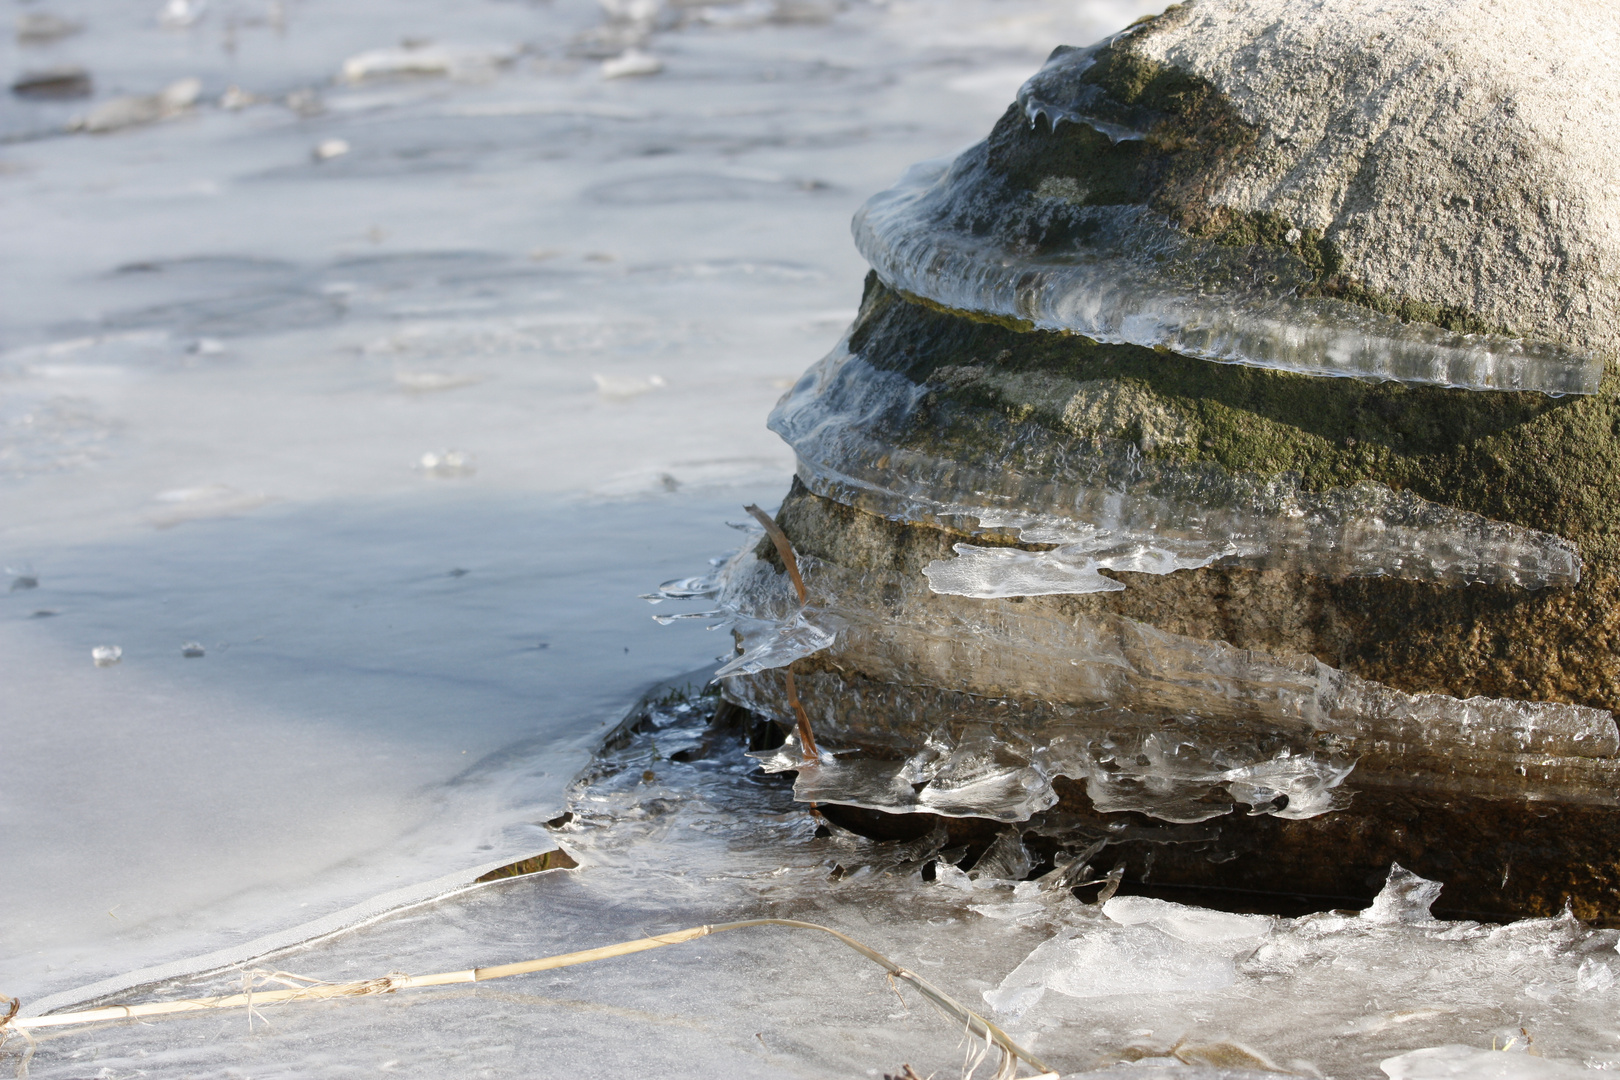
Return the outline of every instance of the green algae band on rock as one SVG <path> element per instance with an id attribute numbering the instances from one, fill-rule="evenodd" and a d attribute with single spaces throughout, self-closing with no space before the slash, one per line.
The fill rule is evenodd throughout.
<path id="1" fill-rule="evenodd" d="M 792 730 L 802 707 L 822 755 L 808 763 L 795 743 L 757 755 L 831 818 L 907 834 L 944 828 L 956 844 L 985 840 L 1123 874 L 1125 886 L 1306 894 L 1331 907 L 1371 898 L 1395 861 L 1445 885 L 1440 911 L 1497 917 L 1559 912 L 1620 921 L 1620 388 L 1608 371 L 1620 345 L 1619 82 L 1597 42 L 1620 40 L 1620 7 L 1587 5 L 1569 19 L 1544 19 L 1532 8 L 1432 0 L 1192 0 L 1091 49 L 1062 51 L 1029 82 L 986 141 L 951 162 L 924 166 L 860 211 L 854 233 L 874 270 L 848 335 L 783 397 L 769 422 L 798 455 L 797 479 L 776 517 L 804 573 L 802 603 L 769 540 L 748 546 L 702 583 L 674 583 L 663 595 L 712 597 L 741 647 L 722 675 L 727 698 Z"/>
<path id="2" fill-rule="evenodd" d="M 857 245 L 887 285 L 951 308 L 1005 317 L 1106 342 L 1161 347 L 1202 359 L 1303 372 L 1482 390 L 1532 390 L 1554 395 L 1594 393 L 1604 372 L 1597 349 L 1612 338 L 1614 264 L 1617 256 L 1611 160 L 1584 174 L 1559 144 L 1474 104 L 1483 95 L 1565 94 L 1564 88 L 1505 85 L 1498 65 L 1440 73 L 1446 33 L 1472 33 L 1471 5 L 1443 5 L 1401 42 L 1334 3 L 1291 5 L 1277 35 L 1269 4 L 1217 5 L 1192 3 L 1087 50 L 1062 50 L 1028 83 L 990 138 L 953 160 L 924 163 L 865 205 L 853 223 Z M 1347 73 L 1374 66 L 1370 84 L 1344 78 L 1307 112 L 1256 74 L 1300 67 L 1286 49 L 1289 37 L 1311 39 L 1309 76 L 1337 57 Z M 1610 296 L 1595 295 L 1580 274 L 1556 274 L 1560 251 L 1610 277 Z M 1459 94 L 1466 104 L 1419 134 L 1402 109 L 1434 109 Z M 1530 159 L 1504 175 L 1495 159 L 1505 141 Z M 1395 59 L 1404 53 L 1427 65 L 1416 80 Z M 1368 110 L 1379 114 L 1380 132 L 1362 132 Z M 1522 298 L 1502 289 L 1517 274 Z M 1549 201 L 1560 213 L 1526 210 Z"/>

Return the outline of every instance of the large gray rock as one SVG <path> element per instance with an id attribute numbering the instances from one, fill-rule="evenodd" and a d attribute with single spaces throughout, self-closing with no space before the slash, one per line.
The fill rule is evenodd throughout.
<path id="1" fill-rule="evenodd" d="M 875 269 L 849 336 L 784 398 L 770 421 L 800 458 L 780 524 L 803 559 L 808 602 L 798 597 L 771 542 L 743 552 L 712 583 L 745 648 L 725 671 L 730 699 L 791 727 L 801 718 L 836 755 L 807 763 L 791 741 L 769 764 L 797 771 L 799 797 L 830 805 L 985 823 L 1060 852 L 1136 844 L 1114 869 L 1186 885 L 1370 896 L 1392 859 L 1446 883 L 1452 911 L 1550 914 L 1569 899 L 1582 916 L 1620 921 L 1620 475 L 1620 169 L 1606 151 L 1620 130 L 1620 80 L 1607 62 L 1620 8 L 1401 2 L 1194 0 L 1092 48 L 1056 52 L 986 139 L 951 161 L 920 165 L 856 216 L 856 241 Z"/>

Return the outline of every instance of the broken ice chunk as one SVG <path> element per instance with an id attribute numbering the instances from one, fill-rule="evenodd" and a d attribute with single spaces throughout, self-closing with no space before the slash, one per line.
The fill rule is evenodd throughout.
<path id="1" fill-rule="evenodd" d="M 92 133 L 107 133 L 128 127 L 151 123 L 175 117 L 189 110 L 199 99 L 202 83 L 196 78 L 185 78 L 172 83 L 158 94 L 115 98 L 96 107 L 88 114 L 69 122 L 68 130 Z"/>
<path id="2" fill-rule="evenodd" d="M 1386 882 L 1369 907 L 1361 911 L 1360 918 L 1368 922 L 1383 924 L 1405 924 L 1434 922 L 1430 909 L 1441 893 L 1444 884 L 1425 879 L 1393 862 Z"/>
<path id="3" fill-rule="evenodd" d="M 468 373 L 430 371 L 397 371 L 394 376 L 396 384 L 405 391 L 416 393 L 430 393 L 462 388 L 473 385 L 481 381 L 480 375 Z"/>
<path id="4" fill-rule="evenodd" d="M 997 836 L 968 873 L 970 878 L 977 881 L 1020 881 L 1026 877 L 1034 864 L 1034 859 L 1023 842 L 1020 830 L 1008 827 Z"/>
<path id="5" fill-rule="evenodd" d="M 109 667 L 119 663 L 122 655 L 122 649 L 115 645 L 103 645 L 94 647 L 91 652 L 93 663 L 98 667 Z"/>
<path id="6" fill-rule="evenodd" d="M 181 647 L 181 655 L 186 658 L 200 658 L 204 656 L 206 651 L 204 645 L 198 642 L 191 641 L 184 643 Z"/>
<path id="7" fill-rule="evenodd" d="M 1532 1056 L 1527 1053 L 1505 1052 L 1454 1044 L 1417 1050 L 1381 1061 L 1380 1068 L 1392 1080 L 1578 1080 L 1591 1076 L 1591 1071 L 1581 1066 Z"/>
<path id="8" fill-rule="evenodd" d="M 436 45 L 412 43 L 397 49 L 379 49 L 362 52 L 343 62 L 340 77 L 345 82 L 358 83 L 377 78 L 422 77 L 449 77 L 461 79 L 488 78 L 499 68 L 512 62 L 522 50 L 509 45 L 479 46 Z"/>
<path id="9" fill-rule="evenodd" d="M 419 469 L 427 475 L 444 478 L 469 476 L 476 472 L 476 462 L 472 455 L 459 450 L 448 449 L 424 453 L 419 460 Z"/>
<path id="10" fill-rule="evenodd" d="M 159 20 L 162 25 L 172 28 L 184 28 L 195 24 L 203 15 L 207 6 L 206 0 L 167 0 L 159 14 Z"/>
<path id="11" fill-rule="evenodd" d="M 1583 993 L 1600 993 L 1611 988 L 1616 980 L 1613 968 L 1605 961 L 1590 956 L 1582 961 L 1576 976 L 1577 985 Z"/>
<path id="12" fill-rule="evenodd" d="M 1122 926 L 1112 925 L 1084 929 L 1072 936 L 1060 935 L 1040 945 L 992 991 L 985 992 L 984 999 L 999 1013 L 1016 1017 L 1029 1009 L 1050 989 L 1077 999 L 1142 994 L 1197 993 L 1223 989 L 1236 981 L 1233 957 L 1247 946 L 1248 938 L 1237 942 L 1187 942 L 1149 925 Z"/>
<path id="13" fill-rule="evenodd" d="M 615 57 L 603 61 L 601 68 L 602 78 L 607 79 L 648 76 L 660 73 L 663 69 L 663 62 L 656 57 L 632 47 Z"/>
<path id="14" fill-rule="evenodd" d="M 44 45 L 84 31 L 84 24 L 59 17 L 46 12 L 30 12 L 18 17 L 15 30 L 17 42 L 24 45 Z"/>
<path id="15" fill-rule="evenodd" d="M 86 97 L 92 93 L 92 82 L 89 74 L 81 67 L 67 65 L 36 71 L 26 72 L 13 82 L 10 89 L 13 94 L 21 98 L 39 100 L 62 100 Z"/>
<path id="16" fill-rule="evenodd" d="M 615 401 L 625 401 L 667 386 L 666 380 L 659 375 L 641 376 L 607 375 L 598 373 L 593 375 L 599 393 L 604 400 Z"/>
<path id="17" fill-rule="evenodd" d="M 1113 921 L 1125 926 L 1148 925 L 1188 943 L 1221 942 L 1260 938 L 1270 934 L 1275 921 L 1267 916 L 1229 913 L 1188 906 L 1146 896 L 1115 896 L 1102 905 L 1103 914 Z"/>
<path id="18" fill-rule="evenodd" d="M 345 140 L 338 138 L 324 139 L 316 145 L 312 152 L 312 157 L 316 162 L 327 160 L 348 154 L 351 149 L 350 144 Z"/>

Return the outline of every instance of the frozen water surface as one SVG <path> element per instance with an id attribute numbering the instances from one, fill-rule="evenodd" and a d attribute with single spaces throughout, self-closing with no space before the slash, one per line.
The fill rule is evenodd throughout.
<path id="1" fill-rule="evenodd" d="M 0 602 L 0 728 L 0 987 L 33 1013 L 105 996 L 154 997 L 240 983 L 243 970 L 268 965 L 328 979 L 517 959 L 765 909 L 837 923 L 976 1004 L 1055 934 L 1113 934 L 1108 915 L 939 871 L 924 884 L 918 856 L 828 836 L 734 745 L 682 764 L 703 738 L 687 714 L 615 752 L 640 759 L 571 791 L 595 744 L 641 688 L 724 652 L 720 636 L 660 629 L 635 594 L 736 543 L 724 520 L 782 490 L 794 462 L 761 419 L 853 313 L 863 266 L 843 226 L 904 165 L 976 139 L 1055 43 L 1094 40 L 1152 5 L 999 3 L 640 5 L 315 1 L 117 4 L 57 0 L 31 5 L 0 47 L 7 73 L 83 67 L 93 96 L 1 104 L 0 564 L 15 569 Z M 876 969 L 820 943 L 765 930 L 536 980 L 399 997 L 242 1014 L 44 1035 L 30 1066 L 40 1077 L 415 1074 L 879 1075 L 911 1059 L 924 1074 L 961 1063 L 954 1036 L 918 1001 L 903 1010 Z M 1264 1057 L 1362 1076 L 1407 1050 L 1403 1076 L 1430 1076 L 1528 1028 L 1548 1061 L 1611 1063 L 1614 966 L 1609 938 L 1560 921 L 1494 930 L 1322 918 L 1272 929 L 1277 955 L 1226 956 L 1232 983 L 1178 997 L 1077 998 L 1050 987 L 1016 1019 L 1019 1034 L 1068 1070 L 1175 1054 L 1218 1071 L 1160 1061 L 1129 1076 L 1226 1076 Z M 583 868 L 463 890 L 480 873 L 561 843 Z M 559 831 L 542 827 L 571 804 L 579 818 Z"/>
<path id="2" fill-rule="evenodd" d="M 784 779 L 755 772 L 742 753 L 750 733 L 710 723 L 710 706 L 667 700 L 606 752 L 565 796 L 570 817 L 523 823 L 531 849 L 565 848 L 580 868 L 492 883 L 230 969 L 141 988 L 127 1000 L 240 992 L 245 976 L 276 971 L 335 981 L 517 961 L 730 919 L 769 916 L 836 925 L 1004 1025 L 1014 1038 L 1069 1076 L 1101 1074 L 1138 1080 L 1253 1080 L 1268 1075 L 1425 1078 L 1446 1076 L 1561 1077 L 1617 1065 L 1614 988 L 1593 974 L 1620 966 L 1614 931 L 1592 931 L 1565 917 L 1498 926 L 1431 920 L 1432 885 L 1396 869 L 1373 909 L 1289 918 L 1216 912 L 1137 895 L 1084 904 L 1065 887 L 1061 868 L 1029 881 L 1000 880 L 990 853 L 964 873 L 935 837 L 881 844 L 818 825 L 793 802 Z M 269 1007 L 228 1013 L 38 1032 L 35 1077 L 153 1076 L 544 1075 L 564 1069 L 583 1075 L 878 1077 L 909 1061 L 921 1075 L 957 1076 L 971 1048 L 915 995 L 897 994 L 876 966 L 817 934 L 766 927 L 732 932 L 644 954 L 513 979 L 363 999 Z"/>

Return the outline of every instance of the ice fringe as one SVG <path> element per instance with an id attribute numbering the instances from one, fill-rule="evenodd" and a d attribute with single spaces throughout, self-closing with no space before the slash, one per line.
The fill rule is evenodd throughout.
<path id="1" fill-rule="evenodd" d="M 1537 588 L 1579 581 L 1580 559 L 1576 545 L 1561 537 L 1432 503 L 1412 493 L 1370 483 L 1321 491 L 1306 490 L 1298 476 L 1232 473 L 1212 463 L 1184 464 L 1152 459 L 1132 443 L 1111 437 L 1069 438 L 1036 422 L 1002 419 L 940 398 L 935 385 L 874 367 L 844 341 L 802 377 L 773 410 L 768 425 L 795 449 L 800 479 L 816 494 L 883 516 L 1058 547 L 1042 553 L 961 543 L 957 560 L 933 562 L 925 571 L 935 592 L 982 597 L 1113 591 L 1125 586 L 1096 572 L 1101 569 L 1162 574 L 1214 564 L 1279 569 L 1331 577 L 1385 576 L 1450 584 L 1482 583 Z"/>
<path id="2" fill-rule="evenodd" d="M 1175 823 L 1207 820 L 1247 803 L 1252 812 L 1294 818 L 1315 816 L 1343 805 L 1342 783 L 1360 763 L 1362 783 L 1519 796 L 1531 791 L 1586 802 L 1614 798 L 1591 784 L 1591 771 L 1620 751 L 1620 733 L 1608 711 L 1564 704 L 1410 694 L 1333 668 L 1310 656 L 1278 655 L 1177 635 L 1120 616 L 1056 614 L 996 600 L 973 600 L 933 594 L 914 579 L 881 572 L 858 572 L 801 555 L 811 612 L 837 626 L 828 657 L 857 656 L 864 678 L 853 680 L 826 670 L 800 674 L 803 702 L 823 743 L 868 746 L 870 754 L 828 757 L 809 769 L 790 750 L 766 759 L 766 768 L 799 769 L 795 797 L 881 809 L 1022 821 L 1055 804 L 1054 777 L 1082 778 L 1098 810 L 1137 810 Z M 788 627 L 799 609 L 783 574 L 744 549 L 714 577 L 716 605 L 741 624 Z M 762 670 L 727 679 L 725 693 L 740 705 L 793 724 L 780 684 Z"/>
<path id="3" fill-rule="evenodd" d="M 1595 393 L 1604 368 L 1600 359 L 1555 345 L 1502 336 L 1455 333 L 1430 324 L 1410 323 L 1341 301 L 1299 295 L 1305 281 L 1296 267 L 1261 250 L 1227 249 L 1189 237 L 1161 215 L 1140 205 L 1084 205 L 1084 190 L 1022 191 L 1011 188 L 987 167 L 988 144 L 982 141 L 953 160 L 937 159 L 916 165 L 893 187 L 870 198 L 851 225 L 858 249 L 887 284 L 952 308 L 1024 319 L 1038 328 L 1074 332 L 1105 343 L 1163 347 L 1194 358 L 1320 375 L 1382 379 L 1476 390 L 1534 390 L 1554 395 Z M 1085 123 L 1116 141 L 1140 138 L 1160 117 L 1142 108 L 1122 106 L 1081 77 L 1104 43 L 1091 49 L 1060 52 L 1023 86 L 1017 100 L 1028 118 Z M 1032 236 L 1082 237 L 1073 241 L 1030 242 Z"/>

